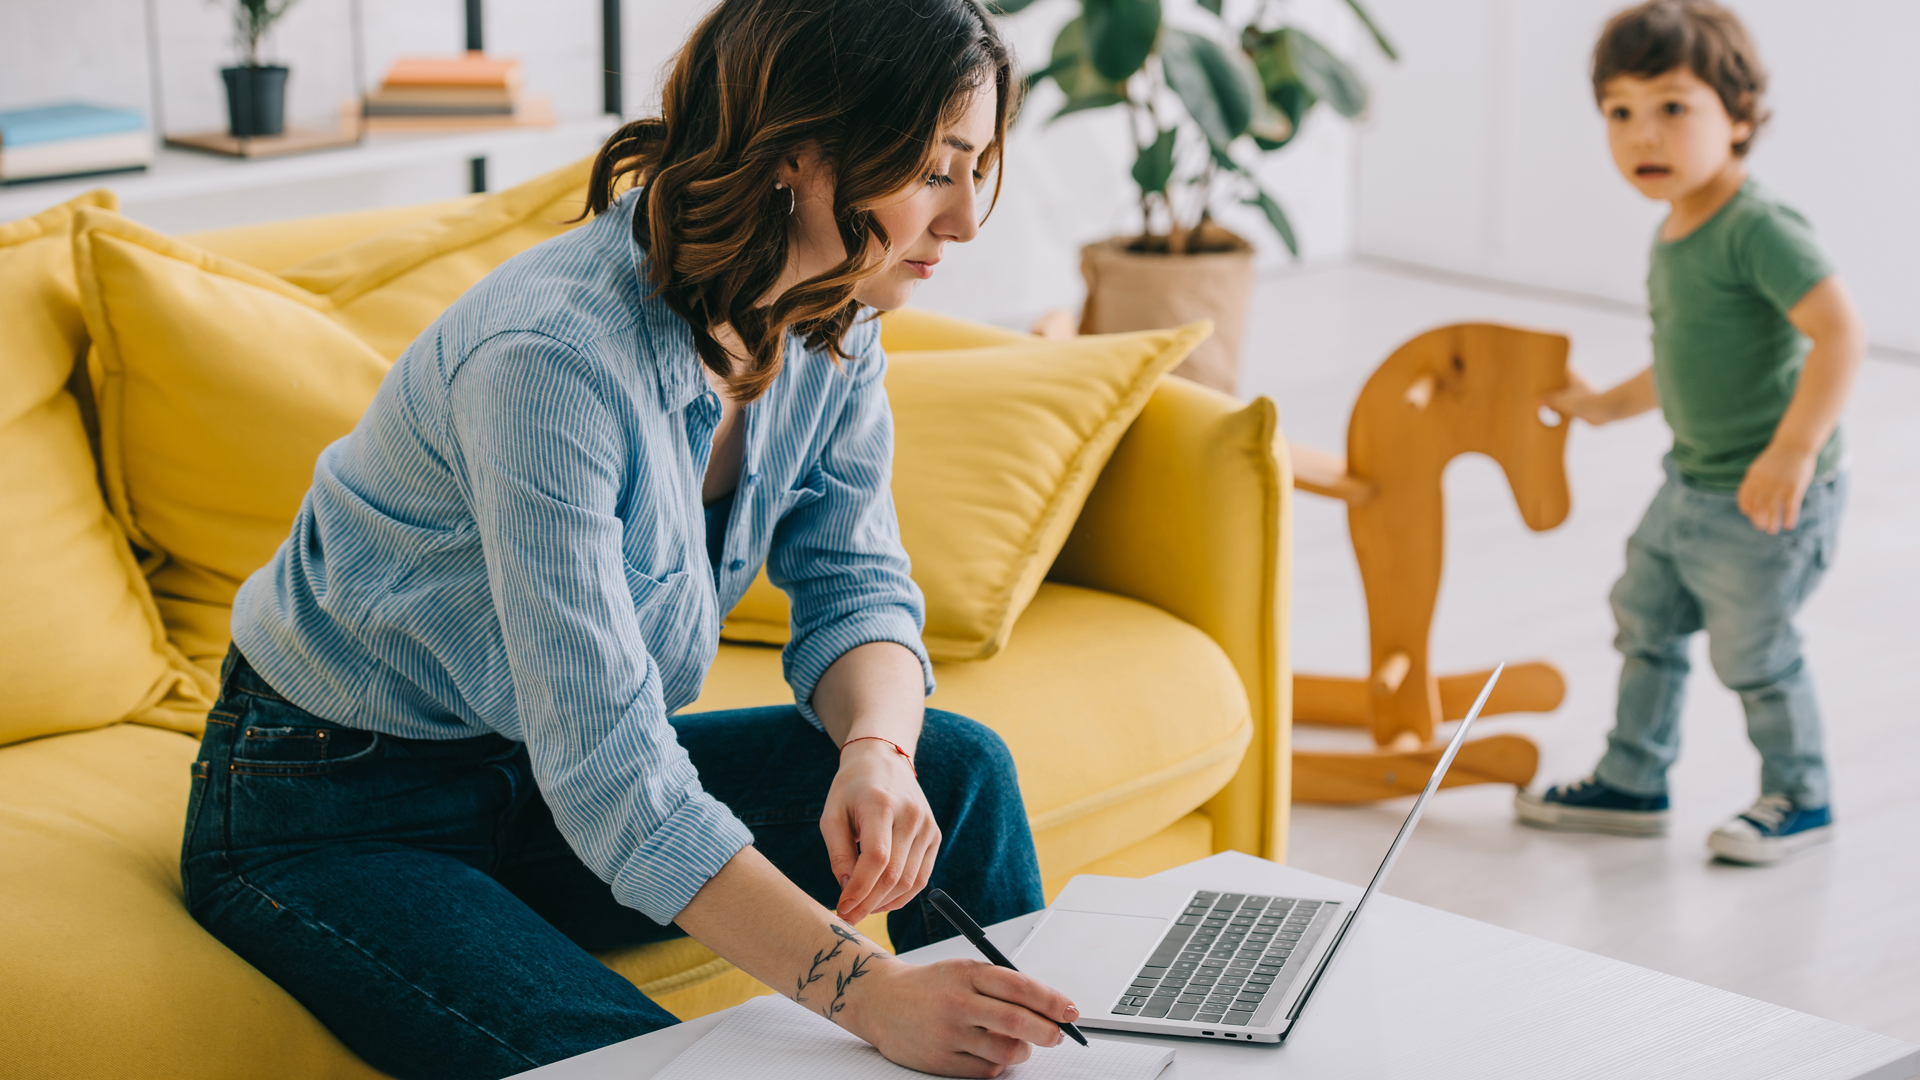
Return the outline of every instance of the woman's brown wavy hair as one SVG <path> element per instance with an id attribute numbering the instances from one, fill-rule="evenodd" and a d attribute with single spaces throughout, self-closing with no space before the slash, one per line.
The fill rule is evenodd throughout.
<path id="1" fill-rule="evenodd" d="M 844 336 L 860 311 L 852 293 L 883 264 L 868 255 L 870 241 L 886 252 L 893 242 L 869 211 L 900 196 L 931 171 L 938 137 L 990 81 L 995 95 L 995 135 L 978 168 L 999 192 L 998 160 L 1017 93 L 1009 51 L 978 0 L 724 0 L 703 20 L 680 52 L 664 88 L 660 115 L 626 124 L 610 137 L 594 161 L 587 212 L 602 214 L 627 182 L 642 187 L 632 226 L 657 294 L 690 325 L 702 362 L 725 379 L 732 397 L 748 402 L 762 394 L 780 371 L 786 332 L 795 329 L 811 347 L 845 361 Z M 774 189 L 779 165 L 807 148 L 818 152 L 834 177 L 834 214 L 848 258 L 763 304 L 788 262 L 790 193 Z M 731 325 L 750 354 L 737 373 L 711 329 Z"/>

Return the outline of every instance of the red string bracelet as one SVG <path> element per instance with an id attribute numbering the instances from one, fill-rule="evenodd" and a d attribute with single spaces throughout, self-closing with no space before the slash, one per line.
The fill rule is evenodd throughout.
<path id="1" fill-rule="evenodd" d="M 900 756 L 908 761 L 910 769 L 917 780 L 917 769 L 914 765 L 912 756 L 898 744 L 889 739 L 878 736 L 863 736 L 849 740 L 841 746 L 840 750 L 843 754 L 846 748 L 856 742 L 868 740 L 880 741 L 885 743 L 889 746 Z"/>

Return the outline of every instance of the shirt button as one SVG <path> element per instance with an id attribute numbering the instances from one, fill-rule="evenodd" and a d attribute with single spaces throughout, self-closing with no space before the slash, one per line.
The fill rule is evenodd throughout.
<path id="1" fill-rule="evenodd" d="M 729 564 L 729 569 L 736 571 L 743 569 L 745 565 L 744 561 L 736 559 Z"/>

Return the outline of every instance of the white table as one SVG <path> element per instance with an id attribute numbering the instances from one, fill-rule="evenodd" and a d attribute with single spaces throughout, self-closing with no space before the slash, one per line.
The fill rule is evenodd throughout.
<path id="1" fill-rule="evenodd" d="M 1900 1080 L 1920 1076 L 1920 1047 L 1381 894 L 1376 899 L 1285 1043 L 1278 1046 L 1089 1032 L 1090 1037 L 1169 1043 L 1178 1051 L 1163 1080 L 1390 1078 L 1485 1080 L 1489 1078 L 1793 1078 L 1797 1080 Z M 647 1080 L 719 1021 L 717 1013 L 523 1074 L 538 1080 Z M 1156 876 L 1222 891 L 1358 897 L 1358 888 L 1241 854 L 1224 853 Z M 1037 913 L 991 926 L 987 934 L 1010 954 L 1038 918 Z M 922 962 L 975 954 L 958 938 L 903 955 Z"/>

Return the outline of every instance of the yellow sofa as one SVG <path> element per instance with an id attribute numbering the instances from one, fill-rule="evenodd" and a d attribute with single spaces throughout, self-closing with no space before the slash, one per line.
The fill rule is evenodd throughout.
<path id="1" fill-rule="evenodd" d="M 129 546 L 101 498 L 100 464 L 86 460 L 91 391 L 84 377 L 68 382 L 46 362 L 27 371 L 16 340 L 1 345 L 0 455 L 0 555 L 17 595 L 0 598 L 0 641 L 32 669 L 0 665 L 9 680 L 54 670 L 71 690 L 0 705 L 0 965 L 0 1072 L 19 1077 L 215 1076 L 336 1077 L 375 1075 L 285 993 L 204 933 L 183 908 L 176 862 L 198 724 L 223 623 L 201 619 L 193 633 L 170 633 L 149 585 L 157 560 Z M 1283 858 L 1288 798 L 1287 562 L 1290 478 L 1272 403 L 1244 404 L 1180 379 L 1164 378 L 1112 454 L 1048 575 L 998 654 L 980 662 L 939 664 L 936 705 L 977 718 L 1004 736 L 1017 761 L 1050 896 L 1073 873 L 1146 874 L 1228 848 Z M 475 203 L 467 201 L 230 230 L 185 239 L 273 273 Z M 0 229 L 0 284 L 43 321 L 42 336 L 80 363 L 87 351 L 71 274 L 53 244 L 72 217 L 53 214 Z M 602 959 L 682 1018 L 727 1006 L 765 989 L 690 940 L 608 954 Z M 695 710 L 789 701 L 775 648 L 725 643 Z M 906 310 L 882 321 L 888 351 L 970 347 L 1022 340 L 1011 332 Z M 122 675 L 147 689 L 106 708 Z M 12 498 L 15 488 L 56 503 L 64 517 L 39 515 L 40 502 Z M 28 532 L 54 517 L 73 524 L 71 536 Z M 5 260 L 39 236 L 38 261 Z M 110 552 L 86 546 L 115 536 Z"/>

